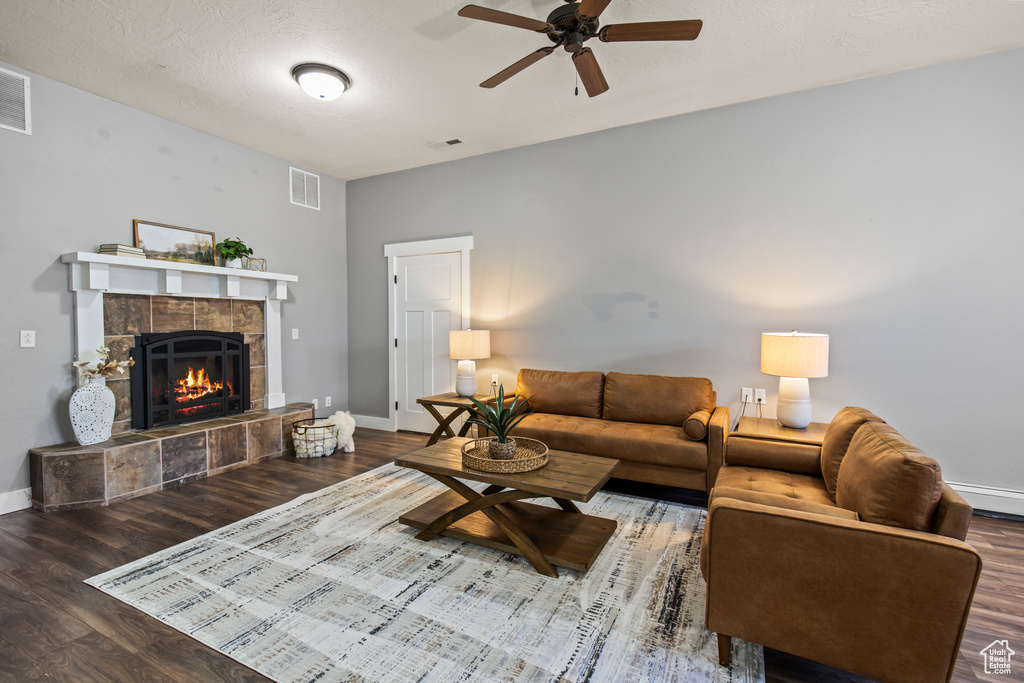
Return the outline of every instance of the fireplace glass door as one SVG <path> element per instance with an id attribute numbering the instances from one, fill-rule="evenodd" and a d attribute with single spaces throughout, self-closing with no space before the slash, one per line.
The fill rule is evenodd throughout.
<path id="1" fill-rule="evenodd" d="M 249 366 L 248 349 L 242 334 L 199 331 L 188 331 L 179 333 L 137 335 L 132 355 L 137 364 L 132 374 L 132 404 L 133 427 L 146 429 L 244 412 L 249 400 Z"/>

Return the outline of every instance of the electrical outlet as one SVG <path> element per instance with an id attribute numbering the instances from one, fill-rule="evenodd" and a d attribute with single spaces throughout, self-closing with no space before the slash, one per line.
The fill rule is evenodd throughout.
<path id="1" fill-rule="evenodd" d="M 33 330 L 20 330 L 20 348 L 34 348 L 36 345 L 36 332 Z"/>
<path id="2" fill-rule="evenodd" d="M 331 396 L 326 396 L 325 399 L 325 404 L 324 402 L 325 407 L 331 407 L 332 403 L 332 399 Z"/>
<path id="3" fill-rule="evenodd" d="M 753 392 L 752 388 L 744 387 L 741 390 L 741 403 L 753 403 Z"/>
<path id="4" fill-rule="evenodd" d="M 314 411 L 318 410 L 319 404 L 319 400 L 315 397 L 312 401 L 314 407 Z"/>
<path id="5" fill-rule="evenodd" d="M 765 404 L 766 400 L 766 390 L 762 388 L 757 388 L 759 389 L 755 389 L 755 403 L 761 405 Z"/>
<path id="6" fill-rule="evenodd" d="M 499 384 L 499 376 L 496 372 L 491 375 L 491 385 L 495 385 Z"/>
<path id="7" fill-rule="evenodd" d="M 292 328 L 292 339 L 294 340 L 298 340 L 299 338 L 299 332 L 298 328 Z"/>

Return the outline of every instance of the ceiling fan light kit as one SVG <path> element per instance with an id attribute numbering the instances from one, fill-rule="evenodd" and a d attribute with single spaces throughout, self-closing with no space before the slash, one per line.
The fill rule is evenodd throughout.
<path id="1" fill-rule="evenodd" d="M 599 17 L 612 0 L 566 0 L 566 4 L 552 11 L 544 21 L 473 5 L 464 6 L 458 14 L 463 17 L 544 33 L 556 45 L 537 50 L 481 83 L 481 87 L 492 88 L 552 53 L 560 46 L 572 54 L 573 62 L 589 96 L 594 97 L 610 89 L 593 52 L 583 46 L 584 42 L 595 37 L 604 42 L 669 41 L 687 41 L 697 39 L 702 27 L 702 20 L 661 21 L 600 26 Z"/>
<path id="2" fill-rule="evenodd" d="M 324 101 L 331 101 L 336 99 L 351 87 L 351 79 L 343 72 L 333 67 L 317 63 L 305 63 L 294 66 L 291 72 L 293 78 L 310 97 Z"/>

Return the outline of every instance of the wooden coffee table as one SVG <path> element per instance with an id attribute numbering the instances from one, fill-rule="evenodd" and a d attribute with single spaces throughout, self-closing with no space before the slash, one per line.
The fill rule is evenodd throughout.
<path id="1" fill-rule="evenodd" d="M 617 460 L 559 451 L 548 451 L 549 463 L 536 471 L 514 474 L 496 474 L 469 469 L 462 465 L 461 446 L 471 439 L 456 437 L 397 458 L 394 464 L 424 472 L 451 489 L 399 517 L 399 522 L 421 530 L 416 537 L 427 542 L 439 534 L 525 557 L 543 575 L 558 577 L 555 565 L 586 572 L 617 527 L 617 521 L 583 514 L 572 501 L 587 502 L 608 480 L 619 465 Z M 557 508 L 521 502 L 533 498 L 551 498 L 558 504 Z M 478 492 L 460 480 L 488 483 L 488 487 Z"/>

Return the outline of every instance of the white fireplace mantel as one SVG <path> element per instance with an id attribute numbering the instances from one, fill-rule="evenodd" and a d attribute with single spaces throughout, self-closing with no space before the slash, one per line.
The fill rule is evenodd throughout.
<path id="1" fill-rule="evenodd" d="M 85 252 L 62 254 L 61 261 L 69 266 L 69 288 L 75 295 L 76 360 L 95 361 L 95 350 L 104 345 L 103 296 L 104 292 L 128 294 L 260 300 L 265 301 L 266 393 L 266 408 L 274 408 L 286 405 L 282 376 L 282 347 L 280 302 L 287 298 L 288 282 L 298 282 L 298 276 L 292 275 L 119 256 Z"/>

